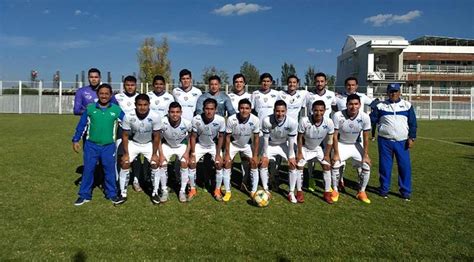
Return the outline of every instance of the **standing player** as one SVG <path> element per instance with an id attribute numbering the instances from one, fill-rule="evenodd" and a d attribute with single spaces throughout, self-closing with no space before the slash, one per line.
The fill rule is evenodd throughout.
<path id="1" fill-rule="evenodd" d="M 166 115 L 168 111 L 170 103 L 174 101 L 174 99 L 172 95 L 168 93 L 165 89 L 166 83 L 164 77 L 160 75 L 156 75 L 153 80 L 153 91 L 150 91 L 146 94 L 150 97 L 150 109 L 155 112 L 162 116 Z"/>
<path id="2" fill-rule="evenodd" d="M 351 158 L 356 166 L 362 170 L 358 172 L 359 176 L 359 191 L 356 197 L 364 203 L 371 204 L 365 191 L 367 185 L 370 177 L 370 169 L 371 161 L 368 153 L 369 139 L 368 139 L 371 128 L 371 124 L 369 116 L 365 113 L 360 111 L 359 108 L 361 105 L 359 96 L 356 94 L 352 94 L 347 97 L 347 109 L 336 112 L 333 116 L 333 120 L 335 131 L 333 137 L 333 142 L 334 154 L 332 160 L 332 181 L 333 185 L 332 200 L 337 203 L 339 196 L 337 185 L 339 180 L 339 172 L 342 162 Z M 359 139 L 361 132 L 363 132 L 363 146 L 360 144 Z"/>
<path id="3" fill-rule="evenodd" d="M 172 156 L 175 155 L 176 159 L 180 161 L 180 168 L 181 184 L 179 194 L 179 202 L 187 202 L 185 190 L 189 180 L 189 169 L 188 171 L 190 146 L 189 143 L 189 136 L 192 130 L 191 122 L 183 118 L 182 117 L 182 109 L 179 103 L 173 102 L 169 105 L 169 109 L 167 117 L 163 118 L 162 124 L 161 135 L 163 139 L 162 147 L 162 151 L 159 156 L 163 156 L 163 161 L 159 170 L 161 174 L 160 177 L 163 177 L 167 179 L 167 164 Z M 162 195 L 161 202 L 167 201 L 167 195 Z M 166 184 L 166 180 L 163 180 L 161 185 Z"/>
<path id="4" fill-rule="evenodd" d="M 239 110 L 239 104 L 238 106 L 239 101 L 246 98 L 246 99 L 251 100 L 251 94 L 245 91 L 246 80 L 244 75 L 239 73 L 233 76 L 233 88 L 232 92 L 228 94 L 229 98 L 230 98 L 235 111 L 238 112 Z"/>
<path id="5" fill-rule="evenodd" d="M 225 166 L 223 177 L 226 192 L 223 199 L 226 202 L 230 200 L 231 196 L 231 189 L 230 185 L 231 179 L 231 170 L 234 158 L 237 153 L 240 153 L 241 159 L 245 159 L 250 162 L 252 182 L 252 187 L 251 192 L 255 193 L 257 190 L 259 178 L 258 167 L 258 150 L 259 140 L 260 124 L 259 119 L 255 115 L 251 114 L 251 102 L 246 98 L 239 101 L 239 113 L 231 116 L 227 119 L 225 146 L 225 156 L 224 160 Z M 252 147 L 249 143 L 249 142 L 252 137 Z"/>
<path id="6" fill-rule="evenodd" d="M 306 103 L 307 91 L 305 90 L 298 90 L 299 86 L 299 81 L 298 77 L 294 75 L 290 75 L 287 79 L 288 91 L 281 90 L 279 95 L 280 99 L 284 101 L 287 105 L 287 116 L 294 119 L 294 120 L 298 121 L 300 112 L 302 108 L 306 107 Z"/>
<path id="7" fill-rule="evenodd" d="M 151 200 L 155 204 L 160 204 L 160 199 L 158 193 L 158 188 L 160 180 L 158 170 L 159 160 L 158 153 L 161 145 L 160 140 L 160 136 L 161 120 L 158 114 L 150 111 L 150 102 L 149 97 L 145 94 L 136 95 L 135 101 L 136 109 L 132 112 L 126 114 L 122 124 L 123 131 L 122 138 L 124 153 L 121 160 L 121 170 L 119 176 L 119 182 L 121 193 L 122 203 L 127 200 L 127 188 L 130 170 L 130 163 L 134 161 L 137 156 L 141 154 L 150 162 L 152 170 L 151 172 L 152 176 L 153 188 Z M 167 194 L 166 183 L 163 188 L 163 194 Z"/>
<path id="8" fill-rule="evenodd" d="M 274 113 L 271 115 L 264 118 L 261 129 L 263 133 L 263 146 L 261 150 L 261 154 L 260 177 L 262 181 L 262 185 L 265 191 L 268 191 L 268 171 L 269 161 L 271 160 L 275 161 L 275 157 L 280 156 L 289 162 L 289 174 L 290 178 L 296 178 L 298 174 L 294 148 L 296 136 L 297 135 L 298 123 L 293 119 L 286 116 L 287 109 L 286 104 L 283 100 L 277 100 L 274 105 Z M 295 198 L 294 193 L 290 191 L 289 198 Z M 273 188 L 274 191 L 278 191 L 278 188 Z M 277 181 L 274 185 L 278 186 Z"/>
<path id="9" fill-rule="evenodd" d="M 192 131 L 190 139 L 191 153 L 191 159 L 189 168 L 190 190 L 188 194 L 188 201 L 192 200 L 196 194 L 195 182 L 196 170 L 196 164 L 205 154 L 210 154 L 216 168 L 216 184 L 214 192 L 215 200 L 222 201 L 222 196 L 220 188 L 222 183 L 223 175 L 222 170 L 223 162 L 221 154 L 222 147 L 224 142 L 225 122 L 224 118 L 216 114 L 217 102 L 214 98 L 207 98 L 203 104 L 203 113 L 194 117 L 192 123 Z M 217 139 L 217 147 L 214 140 Z"/>
<path id="10" fill-rule="evenodd" d="M 209 91 L 201 95 L 198 99 L 196 105 L 196 115 L 202 114 L 203 110 L 203 102 L 208 98 L 212 98 L 216 100 L 218 104 L 217 107 L 217 114 L 223 117 L 232 115 L 236 113 L 229 97 L 224 92 L 220 92 L 221 84 L 221 80 L 219 76 L 215 75 L 208 78 L 209 85 Z"/>
<path id="11" fill-rule="evenodd" d="M 112 96 L 112 87 L 107 84 L 101 84 L 97 89 L 98 103 L 92 103 L 88 105 L 83 113 L 77 126 L 75 134 L 72 140 L 74 152 L 80 152 L 80 146 L 79 142 L 85 133 L 84 152 L 83 158 L 84 166 L 83 177 L 79 192 L 79 196 L 75 203 L 78 206 L 90 201 L 92 198 L 92 186 L 94 182 L 94 172 L 97 162 L 100 160 L 103 166 L 105 175 L 105 181 L 104 186 L 106 197 L 111 200 L 114 204 L 118 204 L 122 201 L 117 196 L 115 180 L 115 153 L 116 149 L 115 144 L 115 134 L 117 122 L 123 118 L 124 114 L 119 106 L 110 103 Z"/>
<path id="12" fill-rule="evenodd" d="M 409 149 L 412 148 L 416 137 L 416 130 L 417 126 L 415 113 L 411 103 L 400 98 L 401 94 L 399 84 L 388 84 L 387 91 L 388 99 L 376 105 L 371 116 L 373 120 L 378 126 L 378 139 L 380 186 L 380 195 L 386 198 L 390 189 L 391 177 L 393 162 L 393 156 L 395 155 L 397 162 L 399 177 L 398 176 L 399 191 L 402 198 L 408 201 L 410 200 L 412 190 L 411 185 L 411 166 Z"/>
<path id="13" fill-rule="evenodd" d="M 255 91 L 252 93 L 251 102 L 253 106 L 257 116 L 259 117 L 260 122 L 262 122 L 264 118 L 272 114 L 273 112 L 273 106 L 279 98 L 279 92 L 271 88 L 273 82 L 273 78 L 271 74 L 267 73 L 263 73 L 260 77 L 260 81 L 261 85 L 260 89 Z"/>
<path id="14" fill-rule="evenodd" d="M 101 72 L 96 68 L 90 68 L 88 72 L 88 78 L 89 84 L 88 86 L 84 86 L 78 89 L 75 95 L 74 102 L 74 106 L 73 111 L 74 115 L 82 115 L 86 108 L 88 104 L 97 102 L 98 100 L 97 93 L 97 89 L 100 84 L 101 80 Z"/>
<path id="15" fill-rule="evenodd" d="M 298 132 L 298 140 L 297 161 L 299 174 L 296 181 L 290 179 L 290 192 L 293 192 L 296 182 L 297 190 L 297 194 L 296 201 L 301 202 L 298 196 L 302 196 L 302 183 L 301 179 L 303 175 L 303 170 L 305 165 L 308 161 L 317 160 L 321 165 L 323 169 L 324 188 L 324 192 L 323 196 L 326 202 L 330 204 L 333 203 L 331 196 L 331 176 L 330 153 L 332 149 L 334 128 L 333 120 L 325 116 L 326 106 L 324 101 L 320 100 L 316 100 L 312 106 L 312 112 L 311 116 L 302 118 L 299 123 Z M 326 141 L 324 152 L 321 146 Z"/>
<path id="16" fill-rule="evenodd" d="M 192 75 L 190 71 L 186 69 L 182 69 L 179 74 L 181 86 L 172 90 L 172 94 L 175 101 L 179 103 L 182 107 L 183 115 L 181 116 L 189 121 L 192 121 L 196 107 L 196 103 L 198 98 L 202 95 L 202 91 L 192 85 Z"/>
<path id="17" fill-rule="evenodd" d="M 137 80 L 134 76 L 128 75 L 130 76 L 125 77 L 123 83 L 124 88 L 123 92 L 115 94 L 115 98 L 118 104 L 124 113 L 127 114 L 131 113 L 135 111 L 135 103 L 136 105 L 135 99 L 138 94 L 136 91 L 137 85 L 136 87 Z M 137 167 L 142 164 L 137 161 L 132 169 L 134 170 L 133 183 L 133 189 L 138 192 L 143 191 L 139 183 L 138 177 L 139 171 Z M 117 150 L 117 157 L 120 158 L 123 154 L 123 147 L 120 146 L 122 141 L 122 128 L 121 123 L 118 129 L 116 142 Z"/>

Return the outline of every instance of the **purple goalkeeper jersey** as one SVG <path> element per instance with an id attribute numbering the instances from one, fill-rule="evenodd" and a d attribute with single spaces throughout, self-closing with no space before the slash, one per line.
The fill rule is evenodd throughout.
<path id="1" fill-rule="evenodd" d="M 92 103 L 96 103 L 98 100 L 97 94 L 95 89 L 93 89 L 91 85 L 87 85 L 89 86 L 84 86 L 78 89 L 76 92 L 74 100 L 74 106 L 73 111 L 74 115 L 82 115 L 83 113 L 86 109 L 88 104 Z M 116 98 L 115 100 L 115 96 L 112 96 L 110 103 L 118 104 Z"/>

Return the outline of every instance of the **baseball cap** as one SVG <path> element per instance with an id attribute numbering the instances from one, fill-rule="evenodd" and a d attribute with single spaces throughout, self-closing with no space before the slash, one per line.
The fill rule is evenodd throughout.
<path id="1" fill-rule="evenodd" d="M 400 91 L 400 84 L 398 83 L 392 83 L 388 85 L 387 88 L 387 92 L 391 92 Z"/>

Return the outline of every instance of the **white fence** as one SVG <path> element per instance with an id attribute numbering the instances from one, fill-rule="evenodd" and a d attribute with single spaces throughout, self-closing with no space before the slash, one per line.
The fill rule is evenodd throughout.
<path id="1" fill-rule="evenodd" d="M 0 113 L 13 113 L 60 114 L 72 114 L 76 86 L 81 86 L 81 83 L 71 82 L 59 82 L 55 83 L 51 82 L 11 81 L 0 81 Z M 404 99 L 408 100 L 413 104 L 417 117 L 423 119 L 431 119 L 474 120 L 474 88 L 452 88 L 430 87 L 404 87 L 402 91 Z M 374 97 L 385 99 L 384 95 L 385 88 L 378 90 L 370 90 Z M 146 92 L 152 89 L 150 85 L 143 83 L 138 85 L 138 91 L 142 93 Z M 120 92 L 123 88 L 122 83 L 111 83 L 115 92 Z M 222 91 L 228 92 L 232 87 L 228 85 L 223 85 Z M 251 91 L 256 90 L 259 86 L 248 86 L 246 90 Z M 203 90 L 207 90 L 207 85 L 196 85 Z M 343 87 L 331 87 L 330 90 L 343 90 Z M 168 91 L 175 86 L 167 85 Z M 307 89 L 307 87 L 301 87 L 301 89 Z"/>

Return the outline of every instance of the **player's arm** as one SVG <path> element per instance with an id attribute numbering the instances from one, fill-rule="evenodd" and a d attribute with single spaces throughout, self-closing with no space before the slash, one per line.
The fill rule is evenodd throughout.
<path id="1" fill-rule="evenodd" d="M 190 154 L 190 159 L 194 158 L 191 156 L 193 156 L 195 152 L 195 148 L 197 136 L 197 133 L 193 131 L 191 133 L 189 142 L 190 146 L 190 151 L 188 152 L 190 152 L 189 156 Z M 190 160 L 192 161 L 194 160 Z"/>
<path id="2" fill-rule="evenodd" d="M 259 143 L 260 136 L 259 138 L 259 133 L 254 133 L 253 136 L 253 141 L 252 139 L 253 146 L 252 148 L 253 160 L 251 160 L 255 162 L 255 164 L 258 164 L 258 159 L 259 145 L 260 141 Z"/>
<path id="3" fill-rule="evenodd" d="M 339 133 L 337 129 L 335 129 L 333 136 L 333 140 L 332 147 L 334 151 L 334 153 L 332 159 L 332 164 L 340 160 L 339 154 L 338 143 L 338 135 Z"/>
<path id="4" fill-rule="evenodd" d="M 122 161 L 124 164 L 128 164 L 130 162 L 129 155 L 128 145 L 129 143 L 129 130 L 123 130 L 122 133 L 122 140 L 123 152 Z"/>
<path id="5" fill-rule="evenodd" d="M 236 112 L 232 104 L 232 103 L 231 99 L 227 96 L 225 100 L 225 104 L 227 113 L 227 117 L 231 116 L 232 115 L 236 114 Z"/>
<path id="6" fill-rule="evenodd" d="M 230 151 L 231 135 L 233 134 L 229 133 L 226 133 L 225 138 L 225 155 L 224 160 L 227 164 L 228 161 L 231 161 L 230 156 Z"/>
<path id="7" fill-rule="evenodd" d="M 86 112 L 85 110 L 82 114 L 80 119 L 76 127 L 76 130 L 72 140 L 73 144 L 73 150 L 78 153 L 79 153 L 80 149 L 81 146 L 80 146 L 79 142 L 84 133 L 85 132 L 88 120 L 87 110 Z"/>
<path id="8" fill-rule="evenodd" d="M 412 147 L 416 138 L 417 124 L 416 115 L 412 105 L 408 112 L 408 123 L 409 131 L 408 136 L 407 147 L 410 148 Z"/>
<path id="9" fill-rule="evenodd" d="M 161 139 L 161 135 L 158 129 L 157 131 L 153 131 L 152 135 L 153 137 L 152 148 L 152 153 L 151 162 L 155 162 L 158 166 L 161 166 L 164 160 L 164 155 L 162 147 Z"/>
<path id="10" fill-rule="evenodd" d="M 73 111 L 74 115 L 82 115 L 85 110 L 83 109 L 82 100 L 82 93 L 80 88 L 76 93 L 75 95 L 74 102 L 74 106 Z"/>
<path id="11" fill-rule="evenodd" d="M 288 151 L 289 149 L 288 156 L 288 162 L 290 167 L 295 168 L 296 168 L 295 153 L 294 144 L 295 146 L 296 135 L 289 135 L 288 140 Z"/>
<path id="12" fill-rule="evenodd" d="M 333 147 L 333 135 L 335 134 L 328 134 L 326 137 L 327 142 L 324 154 L 324 160 L 326 160 L 329 164 L 330 162 L 330 154 Z"/>
<path id="13" fill-rule="evenodd" d="M 297 140 L 297 155 L 296 162 L 299 162 L 303 157 L 302 151 L 303 143 L 304 133 L 298 133 Z"/>
<path id="14" fill-rule="evenodd" d="M 363 157 L 362 162 L 371 165 L 371 161 L 370 159 L 368 150 L 369 146 L 369 137 L 370 129 L 368 130 L 364 130 L 363 133 Z"/>
<path id="15" fill-rule="evenodd" d="M 216 158 L 215 156 L 216 162 L 215 160 L 217 166 L 218 164 L 219 166 L 223 164 L 221 153 L 223 145 L 224 145 L 224 132 L 219 132 L 218 135 L 218 140 L 216 150 Z"/>
<path id="16" fill-rule="evenodd" d="M 200 95 L 198 98 L 198 99 L 196 103 L 195 115 L 199 115 L 203 113 L 203 103 L 205 98 L 204 95 Z"/>

